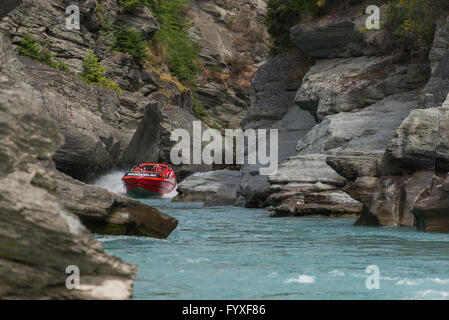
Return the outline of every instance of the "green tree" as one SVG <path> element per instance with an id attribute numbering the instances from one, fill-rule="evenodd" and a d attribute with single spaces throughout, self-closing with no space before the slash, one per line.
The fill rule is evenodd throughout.
<path id="1" fill-rule="evenodd" d="M 137 66 L 142 66 L 148 58 L 147 49 L 147 44 L 141 32 L 129 27 L 123 25 L 116 27 L 116 33 L 115 40 L 113 46 L 113 50 L 117 51 L 131 54 Z"/>
<path id="2" fill-rule="evenodd" d="M 87 83 L 95 85 L 103 86 L 109 88 L 113 90 L 119 94 L 122 92 L 119 86 L 111 80 L 105 77 L 106 73 L 98 58 L 91 49 L 83 60 L 83 72 L 81 76 L 82 80 Z"/>

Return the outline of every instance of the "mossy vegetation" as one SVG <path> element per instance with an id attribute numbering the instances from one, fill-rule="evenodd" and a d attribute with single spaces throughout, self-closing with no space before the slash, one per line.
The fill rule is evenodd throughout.
<path id="1" fill-rule="evenodd" d="M 111 80 L 106 77 L 106 72 L 99 61 L 99 59 L 91 49 L 83 60 L 83 72 L 80 78 L 85 82 L 89 84 L 97 85 L 112 89 L 119 94 L 123 92 L 118 85 Z"/>
<path id="2" fill-rule="evenodd" d="M 160 25 L 160 30 L 151 41 L 152 50 L 164 56 L 164 59 L 170 70 L 171 74 L 177 77 L 183 84 L 191 85 L 192 80 L 196 77 L 201 69 L 201 60 L 199 56 L 201 49 L 199 45 L 189 37 L 188 28 L 190 27 L 190 23 L 186 15 L 186 7 L 192 0 L 154 0 L 149 4 L 150 8 Z"/>
<path id="3" fill-rule="evenodd" d="M 36 38 L 29 33 L 27 33 L 22 40 L 18 46 L 18 51 L 20 55 L 25 56 L 43 63 L 55 69 L 62 71 L 66 73 L 70 73 L 68 66 L 62 61 L 54 58 L 50 51 L 46 48 L 41 45 Z"/>
<path id="4" fill-rule="evenodd" d="M 146 62 L 148 58 L 147 49 L 147 43 L 142 33 L 132 28 L 128 27 L 124 25 L 116 26 L 115 38 L 112 50 L 130 54 L 132 56 L 136 66 L 142 66 Z"/>
<path id="5" fill-rule="evenodd" d="M 436 24 L 442 18 L 446 17 L 449 7 L 449 0 L 393 0 L 388 3 L 386 11 L 385 20 L 383 26 L 394 33 L 399 39 L 401 44 L 408 47 L 408 49 L 416 49 L 423 48 L 430 49 L 433 41 Z"/>
<path id="6" fill-rule="evenodd" d="M 200 104 L 195 92 L 195 85 L 193 81 L 197 77 L 203 66 L 199 55 L 201 48 L 198 43 L 190 38 L 188 29 L 191 25 L 186 13 L 187 7 L 192 0 L 119 0 L 119 4 L 124 10 L 125 14 L 134 13 L 139 6 L 147 6 L 158 21 L 160 29 L 150 41 L 145 41 L 143 36 L 137 31 L 123 25 L 114 27 L 114 39 L 112 47 L 114 51 L 124 52 L 132 55 L 137 65 L 142 66 L 147 62 L 156 69 L 164 64 L 168 66 L 170 74 L 161 74 L 161 81 L 174 83 L 180 92 L 190 89 L 192 93 L 194 108 L 198 117 L 209 126 L 216 129 L 221 129 L 221 126 L 210 118 L 206 110 Z M 103 32 L 108 35 L 111 31 L 111 26 L 107 26 Z"/>
<path id="7" fill-rule="evenodd" d="M 118 3 L 124 10 L 127 13 L 134 13 L 139 6 L 149 6 L 149 4 L 148 0 L 119 0 Z"/>
<path id="8" fill-rule="evenodd" d="M 386 28 L 396 35 L 400 43 L 412 49 L 416 49 L 420 47 L 430 48 L 433 39 L 435 27 L 440 18 L 447 15 L 449 8 L 449 0 L 392 0 L 388 1 L 375 0 L 371 1 L 360 1 L 360 5 L 362 9 L 371 4 L 380 5 L 385 3 L 388 5 L 382 27 Z M 318 17 L 328 13 L 332 10 L 339 9 L 344 9 L 354 4 L 349 0 L 268 0 L 267 15 L 265 23 L 268 31 L 272 38 L 272 48 L 271 53 L 276 54 L 294 48 L 290 38 L 290 29 L 295 25 L 309 18 Z M 369 32 L 366 28 L 362 27 L 361 33 Z"/>

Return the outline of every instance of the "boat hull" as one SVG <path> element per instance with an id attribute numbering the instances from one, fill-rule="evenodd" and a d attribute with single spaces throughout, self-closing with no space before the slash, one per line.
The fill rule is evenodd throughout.
<path id="1" fill-rule="evenodd" d="M 140 196 L 164 195 L 172 192 L 176 187 L 176 182 L 175 178 L 168 178 L 170 179 L 155 177 L 132 177 L 126 176 L 122 178 L 126 190 L 128 194 Z"/>

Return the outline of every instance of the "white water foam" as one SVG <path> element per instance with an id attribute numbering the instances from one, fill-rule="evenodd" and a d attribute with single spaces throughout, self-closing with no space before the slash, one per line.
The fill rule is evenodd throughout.
<path id="1" fill-rule="evenodd" d="M 409 285 L 409 286 L 422 284 L 424 282 L 420 279 L 418 279 L 412 280 L 414 279 L 409 279 L 405 278 L 407 279 L 402 279 L 396 282 L 396 285 Z"/>
<path id="2" fill-rule="evenodd" d="M 291 278 L 284 281 L 284 283 L 306 283 L 310 284 L 315 282 L 315 277 L 313 276 L 305 275 L 301 275 L 296 278 Z"/>
<path id="3" fill-rule="evenodd" d="M 114 171 L 101 177 L 94 182 L 93 185 L 107 189 L 109 191 L 120 194 L 124 194 L 126 193 L 121 179 L 125 173 L 124 171 Z"/>
<path id="4" fill-rule="evenodd" d="M 194 263 L 209 262 L 210 260 L 206 258 L 200 258 L 202 257 L 196 259 L 192 259 L 188 258 L 187 261 L 190 263 Z"/>
<path id="5" fill-rule="evenodd" d="M 447 291 L 441 291 L 429 289 L 430 290 L 425 290 L 419 291 L 411 298 L 413 299 L 448 299 L 449 297 L 449 292 Z"/>
<path id="6" fill-rule="evenodd" d="M 345 276 L 345 273 L 341 271 L 337 270 L 332 270 L 334 271 L 331 271 L 328 273 L 334 276 Z"/>
<path id="7" fill-rule="evenodd" d="M 437 277 L 438 278 L 426 278 L 426 280 L 430 280 L 429 281 L 441 284 L 445 284 L 449 283 L 449 279 L 441 279 Z"/>

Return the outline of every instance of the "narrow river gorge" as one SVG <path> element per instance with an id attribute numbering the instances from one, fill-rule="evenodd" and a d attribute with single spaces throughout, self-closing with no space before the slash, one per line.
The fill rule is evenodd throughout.
<path id="1" fill-rule="evenodd" d="M 167 240 L 137 237 L 96 235 L 97 239 L 102 242 L 106 251 L 138 266 L 137 278 L 134 284 L 134 299 L 241 299 L 449 299 L 449 261 L 446 254 L 449 249 L 449 234 L 417 232 L 413 227 L 394 228 L 388 227 L 355 227 L 353 219 L 301 218 L 269 218 L 266 209 L 247 209 L 235 207 L 218 207 L 206 208 L 200 203 L 173 203 L 168 199 L 141 200 L 141 201 L 179 220 L 179 225 Z M 121 192 L 120 172 L 102 177 L 96 184 L 115 192 Z M 365 269 L 371 265 L 379 266 L 380 273 L 380 289 L 368 290 L 365 283 L 369 275 Z"/>

